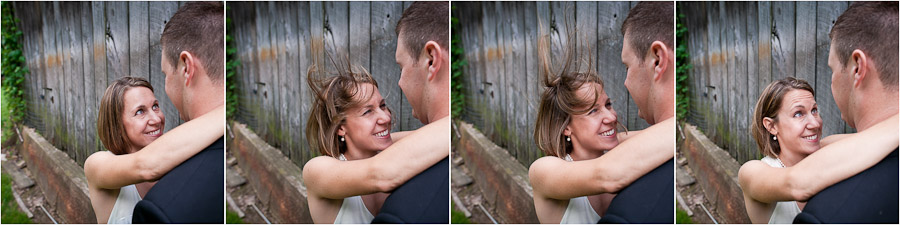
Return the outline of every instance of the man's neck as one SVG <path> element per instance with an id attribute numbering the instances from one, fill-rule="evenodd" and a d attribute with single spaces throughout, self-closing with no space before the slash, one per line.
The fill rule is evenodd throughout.
<path id="1" fill-rule="evenodd" d="M 867 129 L 882 121 L 886 120 L 892 116 L 897 114 L 900 109 L 898 106 L 898 96 L 896 92 L 894 93 L 885 93 L 882 95 L 875 97 L 868 97 L 863 100 L 863 103 L 857 112 L 857 118 L 855 122 L 857 131 L 862 131 Z"/>
<path id="2" fill-rule="evenodd" d="M 211 87 L 204 88 L 194 92 L 193 95 L 192 101 L 189 106 L 185 107 L 189 109 L 188 114 L 189 120 L 192 119 L 197 118 L 208 113 L 216 108 L 224 105 L 224 93 L 223 88 L 213 86 Z"/>

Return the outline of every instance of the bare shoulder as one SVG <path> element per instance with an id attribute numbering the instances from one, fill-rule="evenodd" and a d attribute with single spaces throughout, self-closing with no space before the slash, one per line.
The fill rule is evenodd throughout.
<path id="1" fill-rule="evenodd" d="M 327 156 L 319 156 L 309 160 L 303 167 L 302 172 L 303 179 L 307 181 L 313 181 L 311 182 L 306 182 L 308 187 L 309 185 L 319 183 L 314 181 L 320 176 L 319 175 L 326 171 L 331 167 L 337 165 L 335 164 L 341 162 L 333 157 Z"/>
<path id="2" fill-rule="evenodd" d="M 746 182 L 746 181 L 749 177 L 750 176 L 756 172 L 754 171 L 758 171 L 761 166 L 767 166 L 765 163 L 759 160 L 750 160 L 743 164 L 740 168 L 738 174 L 739 181 L 742 183 Z"/>
<path id="3" fill-rule="evenodd" d="M 538 159 L 533 162 L 529 168 L 529 178 L 532 179 L 532 184 L 535 179 L 542 179 L 546 174 L 551 173 L 556 170 L 552 169 L 561 164 L 566 162 L 566 161 L 554 156 L 546 156 Z"/>
<path id="4" fill-rule="evenodd" d="M 95 167 L 97 163 L 101 163 L 110 159 L 115 156 L 115 155 L 108 151 L 99 151 L 92 154 L 85 160 L 84 167 L 86 171 L 85 171 L 87 174 L 89 169 Z"/>

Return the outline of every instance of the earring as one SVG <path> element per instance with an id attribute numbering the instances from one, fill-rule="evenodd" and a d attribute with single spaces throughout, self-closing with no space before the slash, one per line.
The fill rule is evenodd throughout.
<path id="1" fill-rule="evenodd" d="M 773 136 L 773 140 L 776 140 L 777 142 L 777 136 Z"/>
<path id="2" fill-rule="evenodd" d="M 569 142 L 571 141 L 569 136 L 566 136 L 566 141 L 570 141 Z"/>
<path id="3" fill-rule="evenodd" d="M 340 141 L 342 142 L 346 141 L 345 140 L 343 136 L 340 136 Z"/>

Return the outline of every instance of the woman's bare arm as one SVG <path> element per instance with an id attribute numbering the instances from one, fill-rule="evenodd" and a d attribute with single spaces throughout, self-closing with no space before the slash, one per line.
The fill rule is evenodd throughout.
<path id="1" fill-rule="evenodd" d="M 224 106 L 220 106 L 209 113 L 187 122 L 169 131 L 139 151 L 131 154 L 115 155 L 107 151 L 102 151 L 92 154 L 85 162 L 84 167 L 87 181 L 96 187 L 106 189 L 116 189 L 128 185 L 143 182 L 157 180 L 174 168 L 201 151 L 224 135 L 225 118 Z"/>
<path id="2" fill-rule="evenodd" d="M 739 171 L 739 181 L 743 190 L 747 195 L 760 202 L 769 203 L 779 201 L 805 201 L 820 191 L 832 185 L 855 175 L 875 165 L 897 148 L 900 141 L 898 134 L 898 114 L 864 131 L 849 136 L 820 149 L 791 167 L 785 168 L 774 168 L 755 160 L 744 164 Z"/>
<path id="3" fill-rule="evenodd" d="M 620 141 L 618 142 L 623 142 L 630 138 L 635 136 L 641 132 L 641 130 L 632 130 L 634 131 L 621 132 L 617 133 L 617 139 Z"/>
<path id="4" fill-rule="evenodd" d="M 409 135 L 412 131 L 401 131 L 399 132 L 395 132 L 391 133 L 391 137 L 393 142 L 396 142 L 400 140 Z"/>
<path id="5" fill-rule="evenodd" d="M 841 140 L 853 134 L 834 134 L 823 138 L 820 141 L 820 147 L 824 148 L 824 147 Z"/>
<path id="6" fill-rule="evenodd" d="M 339 199 L 351 196 L 391 191 L 416 175 L 427 169 L 449 155 L 450 143 L 449 145 L 450 118 L 446 117 L 411 132 L 407 136 L 371 158 L 351 161 L 340 161 L 330 157 L 317 157 L 307 162 L 303 169 L 303 178 L 309 192 L 328 199 Z"/>
<path id="7" fill-rule="evenodd" d="M 554 199 L 569 199 L 575 197 L 607 193 L 616 193 L 636 180 L 674 157 L 675 127 L 675 119 L 671 118 L 648 128 L 630 138 L 599 158 L 573 162 L 568 162 L 556 157 L 543 157 L 535 161 L 529 169 L 529 177 L 534 190 L 543 196 Z"/>

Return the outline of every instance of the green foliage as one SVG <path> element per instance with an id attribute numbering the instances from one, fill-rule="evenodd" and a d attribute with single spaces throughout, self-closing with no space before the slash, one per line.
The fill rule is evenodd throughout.
<path id="1" fill-rule="evenodd" d="M 464 68 L 467 64 L 465 57 L 465 51 L 462 45 L 461 39 L 458 34 L 453 34 L 451 41 L 451 102 L 451 114 L 453 119 L 459 119 L 463 114 L 465 110 L 466 99 L 465 90 L 465 77 Z M 451 17 L 451 31 L 459 29 L 459 19 L 455 17 Z M 455 11 L 456 9 L 455 3 L 450 10 Z"/>
<path id="2" fill-rule="evenodd" d="M 22 46 L 20 42 L 23 34 L 18 29 L 16 24 L 19 20 L 14 17 L 14 10 L 10 2 L 2 2 L 2 20 L 0 26 L 2 26 L 2 53 L 2 88 L 3 100 L 2 135 L 3 143 L 15 133 L 14 125 L 23 121 L 26 108 L 26 103 L 24 99 L 24 94 L 23 83 L 25 80 L 25 75 L 29 73 L 26 64 L 25 56 L 21 50 Z"/>
<path id="3" fill-rule="evenodd" d="M 687 48 L 687 38 L 688 32 L 686 27 L 683 23 L 684 15 L 680 13 L 677 18 L 676 31 L 676 36 L 678 45 L 676 49 L 676 60 L 677 64 L 676 71 L 676 107 L 677 119 L 682 121 L 685 120 L 689 113 L 690 105 L 690 90 L 689 88 L 690 84 L 688 80 L 689 72 L 691 68 L 690 61 L 690 55 Z"/>
<path id="4" fill-rule="evenodd" d="M 230 16 L 226 18 L 227 35 L 226 33 L 226 117 L 229 121 L 234 119 L 235 113 L 239 106 L 238 91 L 238 86 L 239 82 L 237 73 L 241 64 L 239 59 L 237 57 L 237 50 L 233 38 L 233 32 L 234 28 Z"/>
<path id="5" fill-rule="evenodd" d="M 461 212 L 456 210 L 455 206 L 455 202 L 451 202 L 451 224 L 471 224 L 471 221 L 466 217 L 464 213 Z"/>
<path id="6" fill-rule="evenodd" d="M 683 210 L 679 208 L 677 208 L 676 211 L 676 224 L 692 224 L 694 223 L 690 216 L 688 216 L 686 212 Z"/>
<path id="7" fill-rule="evenodd" d="M 233 210 L 228 209 L 228 205 L 226 203 L 226 224 L 242 224 L 244 223 L 242 219 L 242 218 L 239 217 L 237 213 L 232 211 Z"/>
<path id="8" fill-rule="evenodd" d="M 0 223 L 5 224 L 30 224 L 34 222 L 28 218 L 26 214 L 18 210 L 19 209 L 15 200 L 13 196 L 11 187 L 12 183 L 9 177 L 6 173 L 2 173 L 2 185 L 0 185 L 2 193 L 2 214 Z"/>

